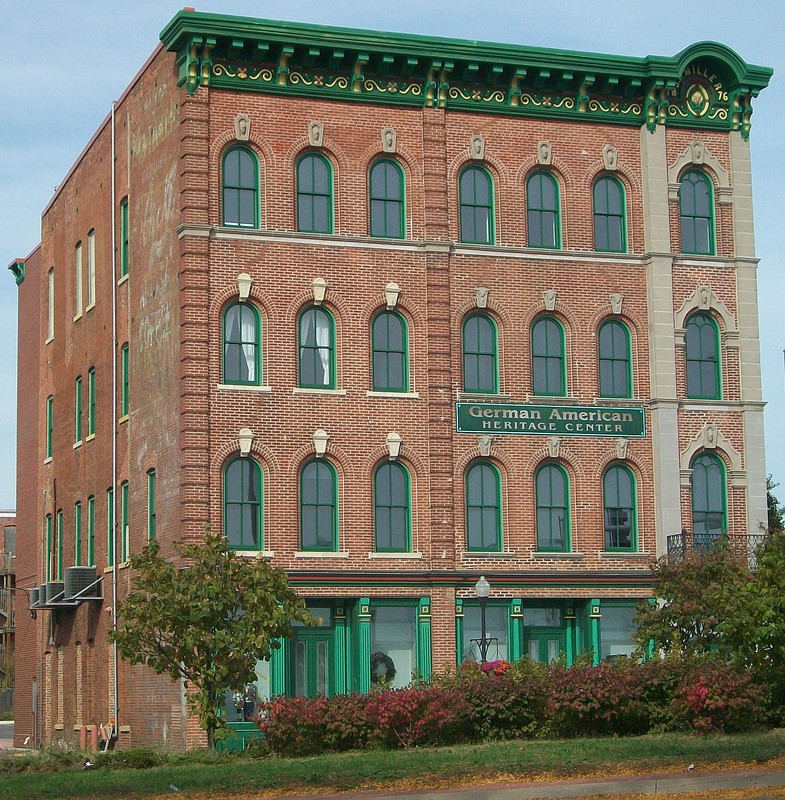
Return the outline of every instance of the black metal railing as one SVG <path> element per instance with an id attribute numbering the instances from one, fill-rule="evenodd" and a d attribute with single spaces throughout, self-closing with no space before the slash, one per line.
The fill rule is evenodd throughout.
<path id="1" fill-rule="evenodd" d="M 678 561 L 693 553 L 710 551 L 718 547 L 727 547 L 733 555 L 741 561 L 747 563 L 751 570 L 756 570 L 758 553 L 768 536 L 768 533 L 754 533 L 740 534 L 717 531 L 705 532 L 689 532 L 683 529 L 681 533 L 667 536 L 667 554 L 669 558 Z"/>

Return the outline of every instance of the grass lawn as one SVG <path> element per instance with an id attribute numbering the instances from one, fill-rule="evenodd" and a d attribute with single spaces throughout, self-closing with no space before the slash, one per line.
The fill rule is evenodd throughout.
<path id="1" fill-rule="evenodd" d="M 701 767 L 720 764 L 765 762 L 785 757 L 785 730 L 742 735 L 701 737 L 689 734 L 646 735 L 642 737 L 540 741 L 518 741 L 396 751 L 368 751 L 294 759 L 270 758 L 249 759 L 233 756 L 198 757 L 178 756 L 173 763 L 142 770 L 118 769 L 71 770 L 53 773 L 0 773 L 0 800 L 38 800 L 44 798 L 138 798 L 155 795 L 173 795 L 170 784 L 181 789 L 180 798 L 198 792 L 203 794 L 263 792 L 290 789 L 337 791 L 353 789 L 436 787 L 462 783 L 471 777 L 476 781 L 502 777 L 507 780 L 554 776 L 626 774 L 684 768 L 692 762 Z"/>

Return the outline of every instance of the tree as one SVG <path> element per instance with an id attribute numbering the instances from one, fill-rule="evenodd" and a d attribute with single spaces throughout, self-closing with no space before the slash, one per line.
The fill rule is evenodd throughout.
<path id="1" fill-rule="evenodd" d="M 115 641 L 122 656 L 133 664 L 145 664 L 159 674 L 167 673 L 175 680 L 181 679 L 185 682 L 187 703 L 207 733 L 208 747 L 213 748 L 216 736 L 225 730 L 226 725 L 218 710 L 226 689 L 239 689 L 255 680 L 255 663 L 270 658 L 272 650 L 279 646 L 277 638 L 289 636 L 292 622 L 314 624 L 313 619 L 294 590 L 289 587 L 285 573 L 259 558 L 252 560 L 237 556 L 228 546 L 224 536 L 207 529 L 203 543 L 196 544 L 175 543 L 175 548 L 186 566 L 180 567 L 161 556 L 158 542 L 153 539 L 143 551 L 131 557 L 132 591 L 117 607 L 119 622 L 116 632 L 110 630 L 110 640 Z"/>
<path id="2" fill-rule="evenodd" d="M 767 478 L 767 495 L 768 517 L 768 529 L 771 534 L 785 529 L 785 506 L 781 505 L 772 491 L 780 484 L 774 482 L 770 474 Z"/>
<path id="3" fill-rule="evenodd" d="M 728 545 L 721 541 L 713 544 L 712 549 L 690 553 L 681 562 L 665 557 L 659 559 L 652 570 L 656 582 L 655 593 L 659 599 L 658 603 L 643 603 L 638 607 L 636 640 L 644 650 L 652 640 L 657 648 L 669 654 L 702 654 L 712 652 L 726 653 L 731 645 L 722 634 L 723 626 L 738 605 L 735 598 L 751 577 L 748 567 L 736 558 Z"/>

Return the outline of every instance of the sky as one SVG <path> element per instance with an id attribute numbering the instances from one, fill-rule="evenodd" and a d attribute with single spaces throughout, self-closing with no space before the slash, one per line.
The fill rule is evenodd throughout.
<path id="1" fill-rule="evenodd" d="M 431 0 L 427 3 L 384 0 L 289 0 L 285 3 L 255 0 L 186 0 L 201 11 L 447 37 L 636 56 L 674 55 L 696 41 L 715 40 L 732 47 L 748 62 L 771 67 L 776 71 L 770 85 L 753 104 L 751 143 L 759 278 L 760 322 L 768 472 L 783 483 L 778 496 L 785 501 L 785 329 L 783 307 L 785 300 L 785 207 L 785 138 L 782 119 L 785 108 L 785 3 L 781 0 L 539 0 Z M 40 217 L 53 192 L 107 113 L 157 44 L 160 31 L 185 3 L 167 0 L 0 0 L 0 27 L 4 39 L 0 64 L 0 269 L 33 250 L 40 240 Z M 9 271 L 0 277 L 0 384 L 0 509 L 15 508 L 16 402 L 16 287 Z"/>

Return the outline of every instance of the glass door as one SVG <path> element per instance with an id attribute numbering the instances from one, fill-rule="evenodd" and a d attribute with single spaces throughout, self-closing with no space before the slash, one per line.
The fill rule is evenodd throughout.
<path id="1" fill-rule="evenodd" d="M 292 665 L 294 674 L 292 684 L 295 696 L 314 697 L 320 695 L 333 696 L 333 685 L 331 665 L 332 632 L 316 629 L 301 629 L 296 632 L 293 644 L 293 654 Z"/>
<path id="2" fill-rule="evenodd" d="M 530 659 L 542 663 L 549 664 L 558 660 L 561 656 L 564 649 L 564 636 L 561 630 L 540 630 L 528 631 L 527 644 L 527 654 Z"/>

